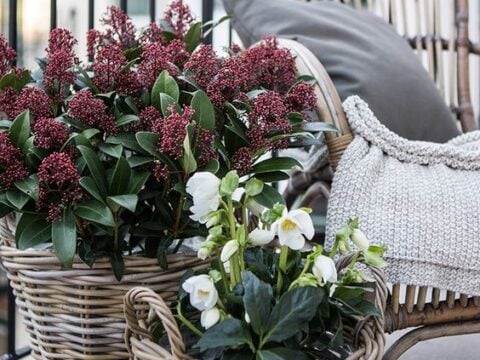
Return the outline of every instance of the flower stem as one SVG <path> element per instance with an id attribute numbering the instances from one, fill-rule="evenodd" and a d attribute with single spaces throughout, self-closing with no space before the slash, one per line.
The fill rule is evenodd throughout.
<path id="1" fill-rule="evenodd" d="M 181 310 L 181 302 L 179 301 L 176 307 L 177 312 L 177 316 L 180 321 L 190 330 L 198 336 L 201 337 L 203 334 L 200 330 L 193 325 L 189 320 L 185 318 Z"/>
<path id="2" fill-rule="evenodd" d="M 279 268 L 277 280 L 277 291 L 280 295 L 281 290 L 283 286 L 283 274 L 281 274 L 286 272 L 288 255 L 288 247 L 284 244 L 281 248 L 280 256 L 279 261 Z"/>
<path id="3" fill-rule="evenodd" d="M 360 251 L 357 251 L 354 255 L 348 267 L 348 268 L 353 269 L 359 257 L 360 253 Z"/>
<path id="4" fill-rule="evenodd" d="M 217 257 L 218 265 L 222 278 L 225 290 L 227 290 L 229 285 L 228 284 L 228 278 L 223 264 L 221 261 L 219 256 Z"/>

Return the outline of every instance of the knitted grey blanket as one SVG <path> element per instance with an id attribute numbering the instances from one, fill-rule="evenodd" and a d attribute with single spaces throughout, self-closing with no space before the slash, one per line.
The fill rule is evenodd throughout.
<path id="1" fill-rule="evenodd" d="M 335 174 L 328 206 L 326 235 L 327 246 L 332 244 L 336 232 L 349 217 L 359 216 L 360 226 L 372 243 L 385 244 L 388 248 L 386 259 L 389 263 L 386 274 L 390 282 L 435 287 L 456 291 L 471 295 L 480 295 L 480 130 L 459 136 L 445 144 L 440 144 L 407 140 L 394 134 L 378 121 L 365 102 L 355 96 L 347 99 L 343 105 L 355 138 L 345 151 Z"/>

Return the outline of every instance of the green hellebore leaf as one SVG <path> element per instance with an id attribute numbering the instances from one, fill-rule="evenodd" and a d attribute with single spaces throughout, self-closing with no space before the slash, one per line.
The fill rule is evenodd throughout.
<path id="1" fill-rule="evenodd" d="M 264 184 L 263 181 L 256 178 L 251 178 L 246 182 L 245 187 L 245 191 L 247 196 L 252 197 L 257 195 L 261 193 L 263 189 Z"/>
<path id="2" fill-rule="evenodd" d="M 272 305 L 273 291 L 270 285 L 260 280 L 252 273 L 248 271 L 244 271 L 242 274 L 242 281 L 244 289 L 243 301 L 245 310 L 251 321 L 251 326 L 253 330 L 257 335 L 262 336 L 265 332 Z"/>
<path id="3" fill-rule="evenodd" d="M 232 195 L 234 191 L 238 188 L 239 182 L 239 177 L 236 170 L 231 170 L 226 174 L 224 178 L 222 178 L 220 188 L 220 195 L 224 196 L 228 195 L 226 196 Z"/>
<path id="4" fill-rule="evenodd" d="M 219 347 L 236 347 L 245 344 L 249 344 L 253 348 L 251 335 L 245 323 L 235 318 L 228 318 L 207 330 L 200 339 L 195 346 L 196 347 L 200 348 L 200 352 L 205 350 Z"/>
<path id="5" fill-rule="evenodd" d="M 296 166 L 302 167 L 302 165 L 295 159 L 287 157 L 275 157 L 268 159 L 264 160 L 254 165 L 252 169 L 252 173 L 263 173 L 281 170 L 288 170 Z"/>

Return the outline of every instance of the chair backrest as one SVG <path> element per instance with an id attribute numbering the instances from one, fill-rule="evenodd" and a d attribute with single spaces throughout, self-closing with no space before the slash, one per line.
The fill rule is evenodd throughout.
<path id="1" fill-rule="evenodd" d="M 469 54 L 480 55 L 480 45 L 471 41 L 469 35 L 469 0 L 336 0 L 352 6 L 358 9 L 366 9 L 382 17 L 393 25 L 399 34 L 403 35 L 409 42 L 420 58 L 425 67 L 437 85 L 447 104 L 461 124 L 461 128 L 465 132 L 477 129 L 474 113 L 471 101 L 470 72 Z"/>

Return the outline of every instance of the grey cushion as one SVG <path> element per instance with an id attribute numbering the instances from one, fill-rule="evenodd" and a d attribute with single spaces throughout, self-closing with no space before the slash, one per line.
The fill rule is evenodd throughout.
<path id="1" fill-rule="evenodd" d="M 333 80 L 342 100 L 351 95 L 358 95 L 366 101 L 379 119 L 391 130 L 403 137 L 413 140 L 425 140 L 437 142 L 444 142 L 457 135 L 459 131 L 451 114 L 435 85 L 406 41 L 388 24 L 380 18 L 366 11 L 360 11 L 341 4 L 328 1 L 314 1 L 310 2 L 290 0 L 224 0 L 227 12 L 233 15 L 233 25 L 245 46 L 249 46 L 266 35 L 276 35 L 280 37 L 295 39 L 310 49 L 320 60 Z"/>

